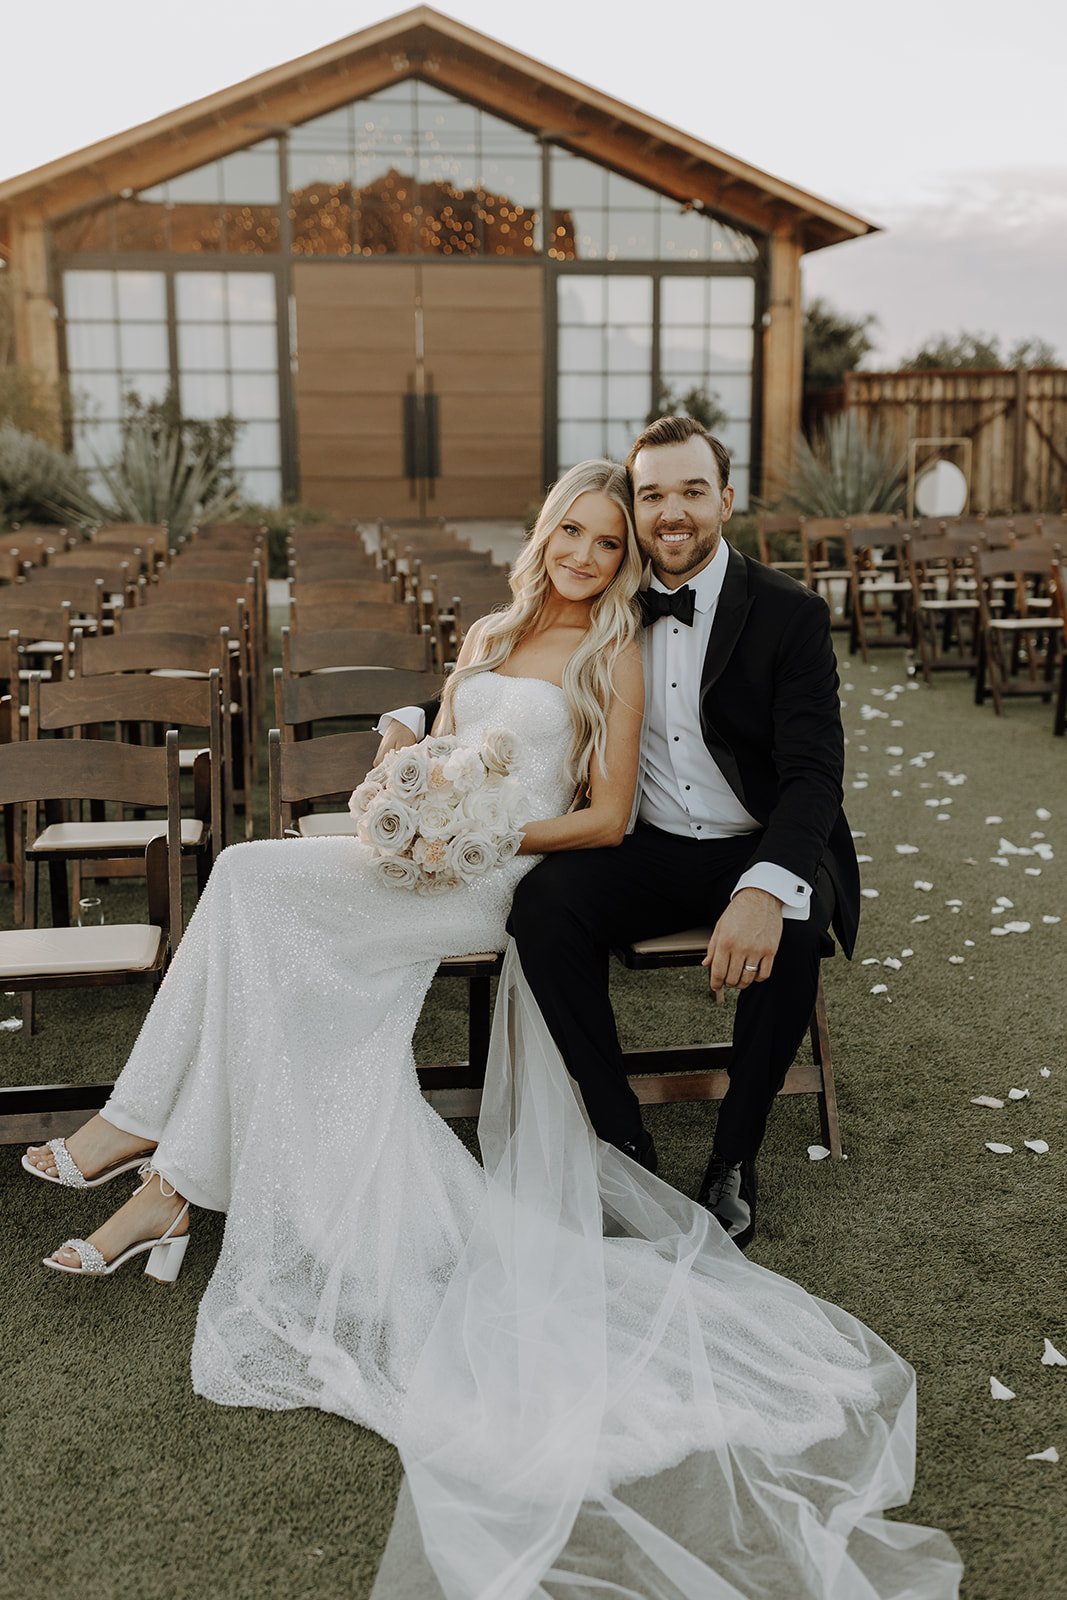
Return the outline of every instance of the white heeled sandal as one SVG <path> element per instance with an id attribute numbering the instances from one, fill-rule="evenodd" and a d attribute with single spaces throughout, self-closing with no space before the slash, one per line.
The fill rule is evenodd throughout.
<path id="1" fill-rule="evenodd" d="M 43 1266 L 71 1275 L 97 1277 L 111 1275 L 129 1260 L 142 1253 L 149 1252 L 145 1274 L 160 1283 L 172 1283 L 177 1279 L 189 1242 L 189 1231 L 176 1237 L 174 1231 L 188 1214 L 190 1204 L 186 1201 L 178 1215 L 163 1234 L 157 1238 L 136 1242 L 108 1263 L 96 1246 L 83 1239 L 68 1239 L 59 1249 L 73 1249 L 78 1256 L 80 1264 L 76 1267 L 61 1263 L 50 1257 L 43 1258 Z M 150 1183 L 153 1177 L 159 1176 L 161 1192 L 165 1198 L 172 1198 L 177 1192 L 149 1162 L 142 1162 L 138 1171 L 144 1180 L 134 1192 L 138 1193 Z"/>
<path id="2" fill-rule="evenodd" d="M 56 1175 L 49 1174 L 34 1164 L 26 1153 L 22 1155 L 21 1166 L 33 1176 L 46 1182 L 76 1189 L 91 1189 L 105 1184 L 127 1172 L 140 1170 L 144 1164 L 147 1152 L 143 1151 L 135 1156 L 126 1159 L 103 1171 L 94 1178 L 87 1178 L 77 1166 L 66 1147 L 64 1138 L 54 1138 L 41 1147 L 52 1151 L 57 1169 Z"/>

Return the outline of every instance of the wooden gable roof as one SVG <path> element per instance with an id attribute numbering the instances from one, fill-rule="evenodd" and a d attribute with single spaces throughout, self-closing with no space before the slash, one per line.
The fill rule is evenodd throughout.
<path id="1" fill-rule="evenodd" d="M 790 233 L 805 252 L 876 231 L 873 224 L 582 83 L 432 9 L 421 6 L 112 137 L 0 183 L 0 216 L 4 236 L 20 212 L 50 220 L 131 190 L 139 191 L 413 75 L 686 203 L 694 202 L 746 230 Z"/>

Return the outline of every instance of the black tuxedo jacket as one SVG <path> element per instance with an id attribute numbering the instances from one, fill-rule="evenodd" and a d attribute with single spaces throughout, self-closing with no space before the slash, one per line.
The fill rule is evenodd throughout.
<path id="1" fill-rule="evenodd" d="M 855 848 L 842 807 L 844 740 L 838 698 L 838 680 L 828 609 L 823 599 L 789 577 L 757 563 L 732 548 L 705 658 L 700 689 L 700 722 L 705 744 L 739 800 L 764 829 L 748 864 L 774 862 L 813 886 L 820 869 L 828 875 L 836 899 L 832 925 L 846 956 L 855 946 L 860 907 L 859 874 Z"/>

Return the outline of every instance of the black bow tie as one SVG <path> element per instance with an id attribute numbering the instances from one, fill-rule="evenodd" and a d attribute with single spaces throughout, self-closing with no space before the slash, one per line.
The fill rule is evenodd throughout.
<path id="1" fill-rule="evenodd" d="M 695 613 L 695 590 L 687 585 L 668 593 L 650 589 L 638 591 L 638 599 L 645 625 L 649 626 L 660 618 L 669 614 L 688 627 L 692 627 Z"/>

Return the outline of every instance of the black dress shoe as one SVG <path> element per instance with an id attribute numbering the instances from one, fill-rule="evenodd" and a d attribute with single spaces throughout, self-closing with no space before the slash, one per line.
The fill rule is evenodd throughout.
<path id="1" fill-rule="evenodd" d="M 656 1174 L 658 1167 L 658 1159 L 653 1139 L 647 1129 L 642 1129 L 640 1141 L 629 1141 L 617 1145 L 618 1149 L 652 1173 Z"/>
<path id="2" fill-rule="evenodd" d="M 697 1195 L 697 1202 L 708 1210 L 740 1249 L 744 1250 L 754 1237 L 757 1195 L 755 1165 L 753 1160 L 731 1163 L 713 1151 L 704 1178 Z"/>

